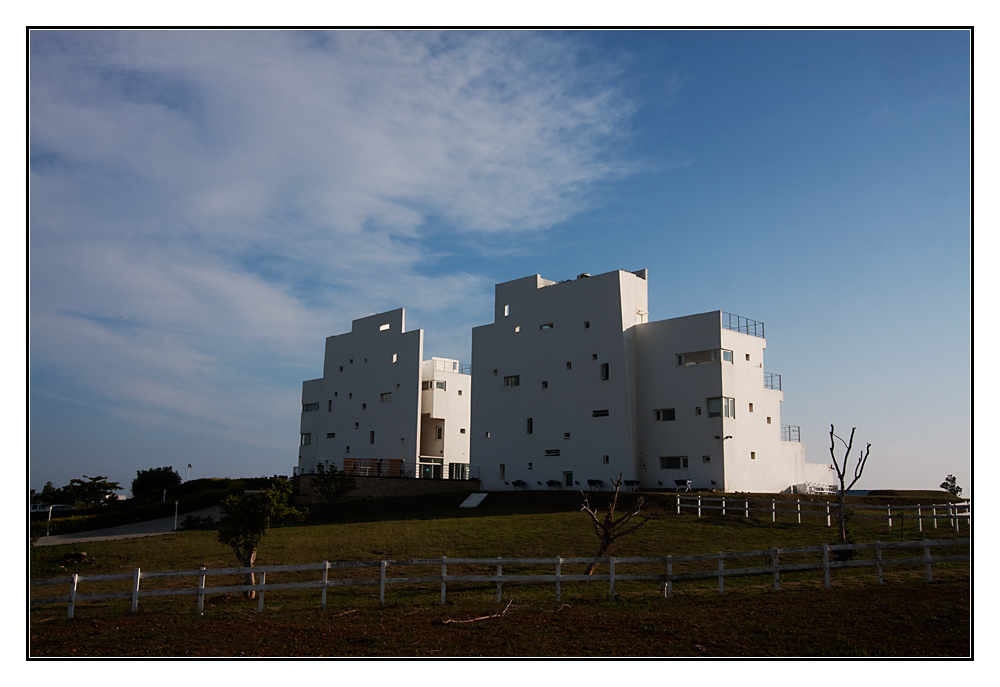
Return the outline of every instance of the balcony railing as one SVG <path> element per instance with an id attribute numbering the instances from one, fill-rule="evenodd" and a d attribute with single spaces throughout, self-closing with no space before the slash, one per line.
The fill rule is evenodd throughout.
<path id="1" fill-rule="evenodd" d="M 785 425 L 781 425 L 781 441 L 796 442 L 801 442 L 800 435 L 800 426 Z"/>
<path id="2" fill-rule="evenodd" d="M 437 371 L 443 371 L 471 375 L 471 364 L 463 363 L 457 361 L 436 359 L 434 361 L 434 369 Z"/>
<path id="3" fill-rule="evenodd" d="M 781 375 L 779 374 L 764 372 L 764 388 L 781 391 L 782 390 L 781 381 Z"/>
<path id="4" fill-rule="evenodd" d="M 722 312 L 722 317 L 721 322 L 724 329 L 735 331 L 760 338 L 764 338 L 764 323 L 730 313 Z"/>

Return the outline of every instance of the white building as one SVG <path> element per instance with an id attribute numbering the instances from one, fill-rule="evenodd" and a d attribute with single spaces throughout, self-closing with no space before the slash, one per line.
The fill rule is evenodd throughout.
<path id="1" fill-rule="evenodd" d="M 536 275 L 496 285 L 495 323 L 473 329 L 472 452 L 485 489 L 596 488 L 599 480 L 606 489 L 618 474 L 646 489 L 672 488 L 690 481 L 693 488 L 748 492 L 784 492 L 804 483 L 833 484 L 831 466 L 807 463 L 797 428 L 780 424 L 781 378 L 763 371 L 764 324 L 718 311 L 648 323 L 646 271 L 619 271 L 557 283 Z"/>
<path id="2" fill-rule="evenodd" d="M 458 361 L 439 358 L 423 359 L 423 330 L 405 332 L 405 309 L 400 309 L 352 321 L 352 332 L 326 338 L 323 377 L 303 382 L 298 474 L 315 473 L 317 465 L 354 474 L 374 476 L 414 476 L 426 478 L 468 478 L 471 375 L 464 374 Z"/>

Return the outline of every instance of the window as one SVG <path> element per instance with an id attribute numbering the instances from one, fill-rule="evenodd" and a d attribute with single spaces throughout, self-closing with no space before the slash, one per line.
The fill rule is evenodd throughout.
<path id="1" fill-rule="evenodd" d="M 700 416 L 702 414 L 702 410 L 701 407 L 695 407 L 695 412 L 696 416 Z"/>
<path id="2" fill-rule="evenodd" d="M 710 455 L 703 455 L 702 458 L 703 463 L 710 463 L 711 459 Z"/>
<path id="3" fill-rule="evenodd" d="M 526 421 L 526 434 L 532 434 L 533 432 L 533 418 L 529 417 Z"/>
<path id="4" fill-rule="evenodd" d="M 444 381 L 436 381 L 435 384 L 436 389 L 442 390 L 446 390 L 446 382 Z"/>
<path id="5" fill-rule="evenodd" d="M 436 440 L 442 440 L 443 436 L 443 427 L 437 425 L 436 430 Z"/>
<path id="6" fill-rule="evenodd" d="M 735 407 L 735 399 L 723 397 L 708 399 L 708 414 L 709 418 L 716 417 L 736 418 Z"/>
<path id="7" fill-rule="evenodd" d="M 771 417 L 767 417 L 766 422 L 767 420 L 767 424 L 771 424 Z"/>
<path id="8" fill-rule="evenodd" d="M 603 382 L 609 380 L 609 363 L 601 363 L 601 374 L 600 378 Z"/>
<path id="9" fill-rule="evenodd" d="M 509 316 L 509 304 L 505 304 L 504 307 L 504 317 Z"/>
<path id="10" fill-rule="evenodd" d="M 334 393 L 334 397 L 337 397 L 338 396 L 338 392 L 335 391 Z"/>
<path id="11" fill-rule="evenodd" d="M 464 428 L 460 428 L 460 434 L 466 434 L 466 429 Z"/>
<path id="12" fill-rule="evenodd" d="M 572 368 L 572 364 L 571 362 L 567 362 L 566 364 L 566 368 L 567 370 L 571 370 Z"/>
<path id="13" fill-rule="evenodd" d="M 499 479 L 503 480 L 504 478 L 505 480 L 505 464 L 500 464 L 499 467 Z"/>
<path id="14" fill-rule="evenodd" d="M 391 328 L 389 323 L 385 323 L 385 324 L 380 325 L 379 331 L 385 331 Z"/>
<path id="15" fill-rule="evenodd" d="M 528 465 L 527 469 L 530 470 L 534 469 L 533 468 L 533 463 L 529 462 Z"/>
<path id="16" fill-rule="evenodd" d="M 553 327 L 553 323 L 547 323 L 539 326 L 540 330 L 545 330 L 552 329 Z"/>
<path id="17" fill-rule="evenodd" d="M 349 364 L 353 364 L 353 359 L 349 359 Z"/>
<path id="18" fill-rule="evenodd" d="M 504 378 L 504 387 L 515 387 L 519 386 L 519 375 L 512 376 L 508 376 Z"/>
<path id="19" fill-rule="evenodd" d="M 605 417 L 609 416 L 609 409 L 602 409 L 600 410 L 592 410 L 592 417 Z"/>
<path id="20" fill-rule="evenodd" d="M 545 456 L 550 457 L 552 457 L 559 456 L 561 452 L 560 449 L 547 449 L 549 450 L 545 450 Z"/>
<path id="21" fill-rule="evenodd" d="M 328 412 L 332 412 L 332 400 L 328 400 Z M 336 391 L 334 395 L 336 396 Z"/>
<path id="22" fill-rule="evenodd" d="M 569 432 L 565 432 L 567 433 L 564 433 L 564 440 L 567 440 L 571 438 L 571 434 Z"/>
<path id="23" fill-rule="evenodd" d="M 748 404 L 749 412 L 751 412 L 752 413 L 754 409 L 753 407 L 753 403 L 752 402 Z"/>
<path id="24" fill-rule="evenodd" d="M 590 328 L 590 322 L 588 321 L 584 321 L 584 328 Z"/>
<path id="25" fill-rule="evenodd" d="M 488 431 L 485 432 L 485 437 L 488 438 L 490 438 L 490 432 Z"/>
<path id="26" fill-rule="evenodd" d="M 750 355 L 748 352 L 745 356 L 745 360 L 748 361 L 750 361 Z"/>
<path id="27" fill-rule="evenodd" d="M 311 444 L 311 433 L 302 433 L 301 436 L 300 446 L 307 446 Z"/>
<path id="28" fill-rule="evenodd" d="M 668 457 L 660 457 L 660 469 L 688 469 L 688 456 L 670 456 Z"/>
<path id="29" fill-rule="evenodd" d="M 392 357 L 392 362 L 395 364 L 397 361 L 398 356 L 395 352 Z"/>
<path id="30" fill-rule="evenodd" d="M 326 438 L 331 439 L 336 437 L 335 433 L 327 433 L 326 436 Z"/>
<path id="31" fill-rule="evenodd" d="M 493 372 L 493 376 L 497 376 L 498 374 L 498 370 L 494 369 Z"/>
<path id="32" fill-rule="evenodd" d="M 339 366 L 339 372 L 343 372 L 343 366 Z"/>
<path id="33" fill-rule="evenodd" d="M 319 402 L 304 404 L 303 403 L 302 410 L 304 412 L 319 411 Z"/>
<path id="34" fill-rule="evenodd" d="M 517 333 L 520 331 L 520 326 L 518 325 L 519 326 L 515 326 L 514 332 Z"/>
<path id="35" fill-rule="evenodd" d="M 359 422 L 355 422 L 354 424 L 354 428 L 357 429 L 359 429 Z"/>
<path id="36" fill-rule="evenodd" d="M 711 350 L 695 351 L 677 355 L 677 365 L 689 366 L 723 361 L 732 363 L 733 359 L 732 351 L 721 349 L 709 349 Z"/>
<path id="37" fill-rule="evenodd" d="M 751 450 L 750 455 L 751 460 L 755 460 L 756 456 L 754 451 L 752 451 Z"/>
<path id="38" fill-rule="evenodd" d="M 422 390 L 430 390 L 431 388 L 431 382 L 429 381 L 423 381 L 421 387 Z"/>
<path id="39" fill-rule="evenodd" d="M 667 408 L 665 409 L 660 409 L 654 410 L 654 421 L 675 421 L 675 408 Z"/>
<path id="40" fill-rule="evenodd" d="M 370 433 L 369 442 L 370 444 L 374 444 L 375 438 L 375 433 L 373 429 Z"/>
<path id="41" fill-rule="evenodd" d="M 364 403 L 362 405 L 362 410 L 366 410 L 367 405 L 368 404 Z"/>
<path id="42" fill-rule="evenodd" d="M 683 362 L 684 356 L 682 355 L 677 355 L 677 365 L 681 367 L 684 363 Z"/>
<path id="43" fill-rule="evenodd" d="M 345 451 L 345 453 L 350 453 L 350 446 L 346 446 Z"/>
<path id="44" fill-rule="evenodd" d="M 723 350 L 722 355 L 723 361 L 733 363 L 733 355 L 732 351 L 727 350 Z"/>
<path id="45" fill-rule="evenodd" d="M 604 456 L 603 454 L 603 464 L 609 464 L 609 455 L 605 454 Z"/>
<path id="46" fill-rule="evenodd" d="M 462 396 L 463 394 L 463 390 L 459 389 L 457 393 L 458 393 L 459 396 Z"/>
<path id="47" fill-rule="evenodd" d="M 542 389 L 547 389 L 548 387 L 548 382 L 546 381 L 541 381 Z"/>
<path id="48" fill-rule="evenodd" d="M 353 393 L 351 392 L 349 392 L 349 400 L 353 398 Z"/>
<path id="49" fill-rule="evenodd" d="M 598 355 L 597 354 L 593 354 L 592 356 L 592 360 L 596 361 L 598 359 Z"/>
<path id="50" fill-rule="evenodd" d="M 391 391 L 386 393 L 380 393 L 380 403 L 391 403 L 392 399 L 392 395 Z"/>

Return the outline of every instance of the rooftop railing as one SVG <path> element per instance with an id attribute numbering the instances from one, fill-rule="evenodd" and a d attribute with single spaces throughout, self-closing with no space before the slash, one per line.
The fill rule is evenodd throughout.
<path id="1" fill-rule="evenodd" d="M 764 388 L 781 391 L 782 390 L 781 381 L 781 375 L 774 373 L 764 372 Z"/>
<path id="2" fill-rule="evenodd" d="M 785 425 L 781 425 L 781 441 L 796 442 L 801 442 L 800 435 L 800 426 Z"/>
<path id="3" fill-rule="evenodd" d="M 725 312 L 722 312 L 721 324 L 723 328 L 731 331 L 735 331 L 760 338 L 764 338 L 764 323 L 737 315 Z"/>

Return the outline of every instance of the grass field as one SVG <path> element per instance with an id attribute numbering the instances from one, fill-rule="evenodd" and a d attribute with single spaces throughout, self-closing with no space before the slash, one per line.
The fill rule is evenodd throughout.
<path id="1" fill-rule="evenodd" d="M 935 582 L 925 584 L 921 568 L 886 568 L 885 585 L 877 586 L 872 569 L 834 571 L 832 590 L 823 589 L 821 572 L 782 574 L 782 591 L 774 594 L 766 577 L 727 579 L 725 596 L 718 596 L 714 581 L 676 583 L 674 598 L 664 599 L 657 583 L 622 582 L 616 603 L 609 603 L 606 582 L 564 583 L 561 603 L 555 603 L 553 585 L 504 585 L 504 603 L 497 605 L 495 586 L 450 583 L 447 606 L 439 606 L 439 584 L 389 587 L 385 608 L 379 605 L 377 587 L 331 588 L 326 609 L 319 609 L 319 590 L 268 593 L 264 614 L 256 614 L 256 603 L 236 594 L 207 596 L 204 617 L 196 614 L 194 597 L 143 598 L 137 615 L 129 613 L 127 601 L 80 603 L 73 620 L 65 619 L 65 605 L 36 607 L 30 615 L 30 652 L 36 656 L 960 656 L 970 654 L 970 566 L 964 563 L 935 565 Z M 458 510 L 463 494 L 356 503 L 330 514 L 335 522 L 307 522 L 273 529 L 261 547 L 257 565 L 441 557 L 570 557 L 594 555 L 598 542 L 586 515 L 579 512 L 579 493 L 492 493 L 477 510 Z M 613 549 L 616 556 L 680 555 L 836 543 L 836 527 L 826 529 L 824 517 L 813 515 L 799 525 L 791 515 L 771 524 L 769 514 L 756 517 L 675 515 L 672 496 L 648 495 L 663 515 Z M 80 572 L 86 575 L 124 573 L 140 566 L 145 571 L 233 567 L 237 562 L 209 530 L 147 538 L 34 549 L 31 575 L 34 580 Z M 853 518 L 851 531 L 858 542 L 920 539 L 913 522 L 896 522 L 888 533 L 884 520 Z M 76 568 L 61 567 L 62 554 L 83 548 L 93 563 Z M 946 521 L 924 535 L 936 539 L 970 537 L 948 530 Z M 872 504 L 914 502 L 912 496 L 865 499 Z M 507 607 L 504 616 L 470 623 L 444 622 L 497 614 Z M 315 574 L 287 573 L 280 581 L 316 578 Z M 63 589 L 47 588 L 37 596 L 65 594 Z M 109 589 L 126 590 L 129 584 L 104 583 Z M 80 591 L 99 591 L 100 582 Z"/>

